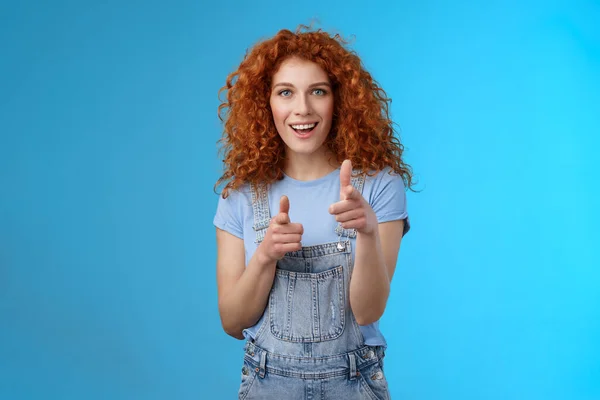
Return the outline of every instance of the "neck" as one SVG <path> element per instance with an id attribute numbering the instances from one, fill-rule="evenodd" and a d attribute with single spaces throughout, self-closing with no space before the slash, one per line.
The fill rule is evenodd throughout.
<path id="1" fill-rule="evenodd" d="M 332 154 L 324 149 L 317 154 L 301 154 L 289 152 L 286 153 L 286 158 L 284 167 L 284 171 L 287 176 L 300 181 L 308 181 L 318 179 L 330 173 L 334 170 L 339 167 L 339 165 Z"/>

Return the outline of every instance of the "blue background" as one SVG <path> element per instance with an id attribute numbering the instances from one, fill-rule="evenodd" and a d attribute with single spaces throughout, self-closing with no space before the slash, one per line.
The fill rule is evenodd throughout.
<path id="1" fill-rule="evenodd" d="M 322 28 L 355 37 L 352 45 L 393 100 L 392 112 L 406 147 L 406 160 L 414 166 L 421 193 L 407 193 L 413 228 L 403 242 L 389 304 L 381 325 L 389 341 L 387 372 L 393 399 L 458 399 L 600 399 L 600 280 L 598 188 L 600 123 L 600 4 L 593 1 L 386 1 L 365 3 L 344 1 L 260 2 L 128 1 L 81 2 L 60 0 L 52 2 L 1 2 L 0 21 L 0 399 L 232 399 L 240 379 L 242 344 L 221 331 L 217 308 L 213 217 L 217 200 L 212 188 L 222 168 L 215 149 L 221 130 L 217 115 L 217 92 L 252 43 L 317 17 Z"/>

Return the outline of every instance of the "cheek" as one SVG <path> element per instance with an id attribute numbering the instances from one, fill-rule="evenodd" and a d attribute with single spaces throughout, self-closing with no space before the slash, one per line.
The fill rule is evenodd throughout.
<path id="1" fill-rule="evenodd" d="M 326 107 L 325 107 L 323 115 L 327 119 L 330 124 L 333 116 L 334 106 L 333 101 L 332 100 Z"/>
<path id="2" fill-rule="evenodd" d="M 280 110 L 276 109 L 272 109 L 273 118 L 276 125 L 280 125 L 284 123 L 285 118 L 284 113 Z"/>
<path id="3" fill-rule="evenodd" d="M 280 105 L 276 102 L 275 101 L 271 101 L 270 103 L 273 119 L 276 125 L 280 125 L 284 124 L 287 114 L 286 110 Z"/>

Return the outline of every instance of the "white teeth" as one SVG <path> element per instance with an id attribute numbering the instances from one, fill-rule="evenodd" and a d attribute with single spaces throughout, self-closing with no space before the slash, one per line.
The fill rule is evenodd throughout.
<path id="1" fill-rule="evenodd" d="M 311 123 L 313 124 L 295 125 L 291 125 L 293 129 L 311 129 L 315 127 L 316 125 L 316 123 Z"/>

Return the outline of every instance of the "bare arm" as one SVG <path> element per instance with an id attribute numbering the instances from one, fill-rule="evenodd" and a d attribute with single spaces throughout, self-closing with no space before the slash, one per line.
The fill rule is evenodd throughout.
<path id="1" fill-rule="evenodd" d="M 342 163 L 340 174 L 340 201 L 330 206 L 330 212 L 345 229 L 356 229 L 357 233 L 354 268 L 352 274 L 350 284 L 350 304 L 356 320 L 359 325 L 367 325 L 376 321 L 382 316 L 386 306 L 390 290 L 390 283 L 395 270 L 396 263 L 404 228 L 404 221 L 400 220 L 379 224 L 375 213 L 369 204 L 351 184 L 351 162 L 347 160 Z"/>
<path id="2" fill-rule="evenodd" d="M 243 339 L 243 330 L 254 325 L 260 318 L 265 308 L 269 292 L 272 286 L 276 262 L 262 259 L 259 251 L 255 252 L 247 267 L 245 267 L 245 257 L 243 240 L 217 228 L 217 247 L 218 251 L 217 268 L 217 274 L 219 309 L 222 325 L 226 333 L 238 339 Z"/>
<path id="3" fill-rule="evenodd" d="M 350 303 L 358 325 L 367 325 L 378 320 L 384 313 L 390 291 L 390 285 L 395 269 L 405 221 L 400 220 L 379 224 L 378 229 L 370 233 L 358 233 L 356 245 L 355 262 L 350 285 Z"/>
<path id="4" fill-rule="evenodd" d="M 239 339 L 243 339 L 243 330 L 252 326 L 259 320 L 266 306 L 270 290 L 272 286 L 276 267 L 276 262 L 284 256 L 286 252 L 299 250 L 303 229 L 302 225 L 297 223 L 291 223 L 289 219 L 289 201 L 286 196 L 282 196 L 280 203 L 280 212 L 271 222 L 262 241 L 247 266 L 245 266 L 245 250 L 243 240 L 217 228 L 217 278 L 219 311 L 223 328 L 227 334 Z"/>

